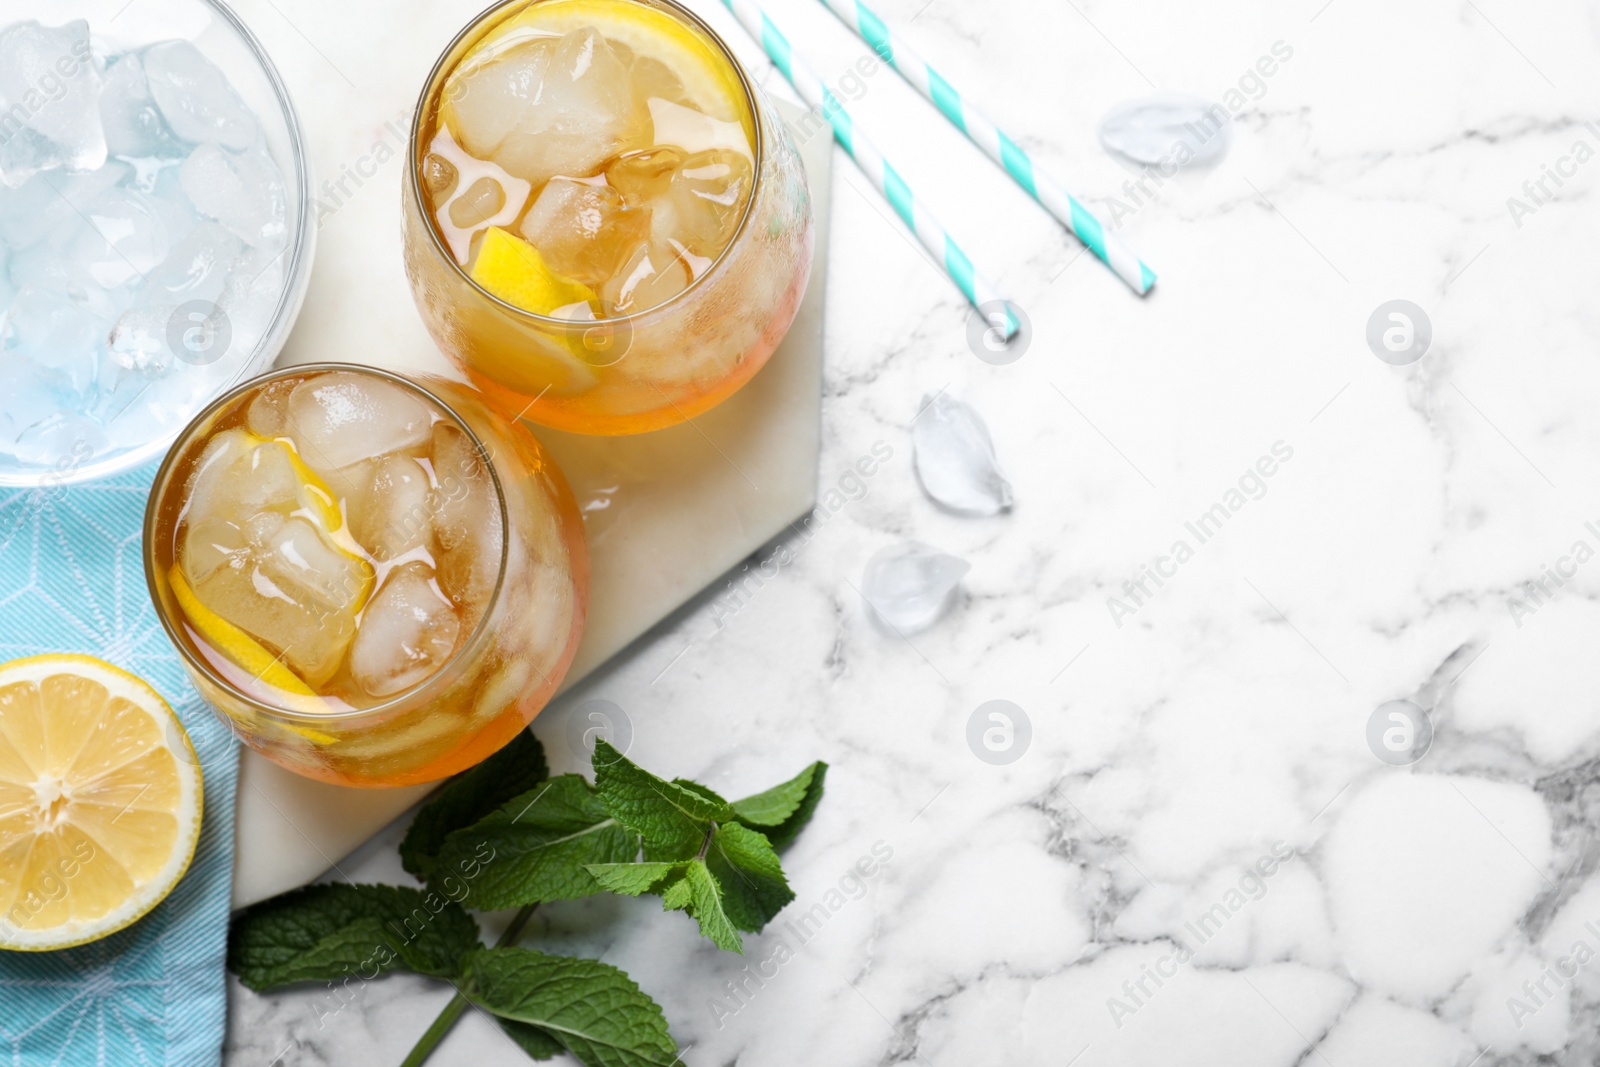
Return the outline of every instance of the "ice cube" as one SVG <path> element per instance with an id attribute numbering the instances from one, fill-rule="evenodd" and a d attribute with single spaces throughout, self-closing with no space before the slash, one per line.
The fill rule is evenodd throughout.
<path id="1" fill-rule="evenodd" d="M 10 253 L 4 245 L 0 243 L 0 323 L 3 324 L 4 315 L 15 295 L 15 288 L 10 277 Z M 0 339 L 4 337 L 4 327 L 0 324 Z"/>
<path id="2" fill-rule="evenodd" d="M 283 522 L 262 547 L 243 548 L 193 588 L 207 608 L 281 653 L 290 667 L 312 686 L 323 684 L 337 671 L 355 631 L 355 617 L 364 603 L 373 578 L 369 564 L 334 547 L 316 527 L 298 515 Z"/>
<path id="3" fill-rule="evenodd" d="M 543 90 L 547 70 L 556 46 L 556 38 L 540 36 L 506 50 L 489 61 L 464 65 L 447 83 L 444 94 L 447 105 L 453 112 L 452 135 L 473 156 L 487 160 L 537 103 Z"/>
<path id="4" fill-rule="evenodd" d="M 109 348 L 111 358 L 119 367 L 152 377 L 162 374 L 171 366 L 173 355 L 168 339 L 168 329 L 176 309 L 135 307 L 123 313 L 111 330 Z"/>
<path id="5" fill-rule="evenodd" d="M 442 422 L 434 427 L 432 457 L 437 487 L 430 497 L 435 553 L 441 587 L 453 603 L 464 610 L 470 626 L 482 610 L 499 579 L 502 564 L 503 526 L 499 497 L 482 458 L 473 442 L 458 428 Z"/>
<path id="6" fill-rule="evenodd" d="M 608 314 L 631 314 L 665 302 L 684 290 L 692 279 L 689 265 L 671 248 L 650 241 L 638 246 L 614 275 L 600 287 L 599 296 Z"/>
<path id="7" fill-rule="evenodd" d="M 557 178 L 548 182 L 524 217 L 518 232 L 533 243 L 548 264 L 557 271 L 592 286 L 600 285 L 614 274 L 622 257 L 645 240 L 649 230 L 649 210 L 627 210 L 621 193 L 607 185 Z"/>
<path id="8" fill-rule="evenodd" d="M 0 455 L 14 455 L 18 437 L 42 418 L 59 407 L 59 391 L 49 382 L 49 372 L 27 360 L 15 358 L 0 348 Z"/>
<path id="9" fill-rule="evenodd" d="M 654 200 L 651 221 L 652 239 L 658 243 L 687 250 L 694 257 L 713 261 L 729 243 L 740 222 L 751 187 L 752 171 L 748 160 L 736 153 L 718 148 L 688 156 L 676 171 L 665 195 Z M 695 274 L 703 273 L 704 265 Z"/>
<path id="10" fill-rule="evenodd" d="M 298 383 L 294 378 L 276 380 L 263 387 L 252 400 L 246 412 L 246 424 L 249 432 L 263 438 L 274 439 L 286 435 L 288 431 L 286 406 L 289 396 Z"/>
<path id="11" fill-rule="evenodd" d="M 40 171 L 63 167 L 79 171 L 96 169 L 106 163 L 107 149 L 98 109 L 99 75 L 92 58 L 88 22 L 79 19 L 58 27 L 46 27 L 33 20 L 15 23 L 0 33 L 0 112 L 4 117 L 0 140 L 0 181 L 14 188 Z"/>
<path id="12" fill-rule="evenodd" d="M 1157 165 L 1168 171 L 1188 166 L 1211 166 L 1220 161 L 1228 150 L 1231 135 L 1229 115 L 1220 105 L 1188 94 L 1164 93 L 1119 104 L 1111 109 L 1101 121 L 1099 133 L 1102 145 L 1111 154 L 1134 166 Z"/>
<path id="13" fill-rule="evenodd" d="M 37 175 L 17 189 L 0 189 L 0 238 L 15 251 L 24 250 L 45 239 L 69 220 L 77 220 L 78 214 L 131 174 L 133 169 L 122 162 L 113 162 L 98 170 L 79 174 L 46 173 Z"/>
<path id="14" fill-rule="evenodd" d="M 359 462 L 386 453 L 420 449 L 431 441 L 432 414 L 424 402 L 398 385 L 378 377 L 346 372 L 332 372 L 311 377 L 297 386 L 288 399 L 289 431 L 303 460 L 326 479 Z"/>
<path id="15" fill-rule="evenodd" d="M 503 187 L 491 177 L 484 177 L 477 180 L 449 205 L 450 220 L 460 229 L 473 230 L 486 226 L 488 219 L 498 216 L 506 208 L 507 200 Z"/>
<path id="16" fill-rule="evenodd" d="M 423 163 L 423 176 L 430 198 L 436 202 L 447 201 L 456 188 L 459 180 L 459 172 L 453 164 L 441 156 L 430 152 Z"/>
<path id="17" fill-rule="evenodd" d="M 259 442 L 241 429 L 229 429 L 213 437 L 202 453 L 190 481 L 186 515 L 189 522 L 200 522 L 214 517 L 238 523 L 267 509 L 287 513 L 299 507 L 301 487 L 289 450 L 279 441 Z"/>
<path id="18" fill-rule="evenodd" d="M 649 100 L 648 105 L 654 136 L 653 144 L 675 146 L 687 155 L 694 155 L 704 151 L 721 150 L 741 155 L 748 161 L 754 161 L 745 127 L 740 122 L 720 120 L 694 108 L 657 97 Z"/>
<path id="19" fill-rule="evenodd" d="M 196 148 L 182 166 L 180 177 L 183 192 L 200 214 L 218 221 L 227 229 L 252 246 L 281 248 L 287 237 L 287 212 L 283 176 L 271 158 L 259 149 L 236 153 L 209 143 Z"/>
<path id="20" fill-rule="evenodd" d="M 922 410 L 911 426 L 915 472 L 925 491 L 934 501 L 954 511 L 975 515 L 994 515 L 1013 506 L 1012 487 L 1000 470 L 989 431 L 981 415 L 973 407 L 942 392 L 936 396 L 924 398 Z"/>
<path id="21" fill-rule="evenodd" d="M 143 295 L 146 304 L 173 306 L 193 301 L 217 302 L 222 293 L 231 269 L 244 250 L 244 242 L 215 222 L 208 220 L 202 222 L 172 248 L 163 261 L 149 273 Z"/>
<path id="22" fill-rule="evenodd" d="M 241 358 L 255 349 L 270 328 L 283 292 L 285 257 L 283 251 L 273 252 L 268 249 L 247 249 L 234 265 L 216 302 L 230 323 L 232 334 L 231 351 L 239 353 Z"/>
<path id="23" fill-rule="evenodd" d="M 393 570 L 363 613 L 350 653 L 350 669 L 354 680 L 369 696 L 390 696 L 419 684 L 442 667 L 454 651 L 462 625 L 449 600 L 441 592 L 429 567 L 419 562 L 409 562 Z"/>
<path id="24" fill-rule="evenodd" d="M 610 186 L 620 192 L 630 207 L 640 207 L 668 192 L 674 174 L 683 161 L 683 154 L 676 148 L 666 146 L 623 154 L 606 169 L 606 178 Z"/>
<path id="25" fill-rule="evenodd" d="M 436 203 L 435 218 L 457 262 L 465 265 L 470 258 L 473 236 L 492 226 L 509 227 L 522 212 L 532 188 L 530 183 L 510 174 L 496 164 L 475 158 L 456 144 L 446 129 L 440 128 L 430 147 L 431 156 L 441 159 L 455 171 L 454 198 Z M 473 225 L 461 226 L 454 221 L 454 208 L 463 193 L 478 187 L 485 178 L 491 181 L 503 192 L 503 206 L 498 213 Z M 479 213 L 475 212 L 465 217 L 476 218 Z"/>
<path id="26" fill-rule="evenodd" d="M 198 522 L 190 522 L 185 528 L 179 553 L 179 563 L 187 581 L 192 584 L 202 582 L 222 567 L 230 564 L 246 548 L 246 535 L 237 522 L 212 517 Z"/>
<path id="27" fill-rule="evenodd" d="M 75 226 L 64 250 L 65 266 L 70 277 L 81 285 L 113 289 L 141 280 L 167 257 L 169 249 L 168 231 L 159 207 L 148 194 L 124 188 L 115 188 L 108 191 L 82 211 L 81 225 Z"/>
<path id="28" fill-rule="evenodd" d="M 22 288 L 12 303 L 7 322 L 14 354 L 7 353 L 6 359 L 16 358 L 17 354 L 54 373 L 57 379 L 72 390 L 85 391 L 93 385 L 97 372 L 99 351 L 109 332 L 108 324 L 62 293 L 30 285 Z"/>
<path id="29" fill-rule="evenodd" d="M 551 54 L 539 94 L 530 101 L 516 100 L 512 85 L 499 85 L 489 93 L 517 116 L 516 124 L 489 156 L 512 174 L 537 184 L 555 176 L 582 177 L 595 175 L 608 159 L 628 150 L 649 147 L 648 118 L 635 99 L 628 70 L 603 36 L 589 26 L 564 34 Z"/>
<path id="30" fill-rule="evenodd" d="M 235 150 L 244 150 L 257 144 L 260 136 L 259 125 L 224 73 L 187 41 L 171 41 L 152 46 L 144 52 L 143 62 L 151 94 L 171 130 L 184 140 L 194 143 L 214 142 Z"/>
<path id="31" fill-rule="evenodd" d="M 106 68 L 99 105 L 108 151 L 113 155 L 135 158 L 183 156 L 188 151 L 175 137 L 164 120 L 151 94 L 143 62 L 137 53 L 127 53 Z"/>
<path id="32" fill-rule="evenodd" d="M 943 614 L 957 585 L 970 568 L 968 562 L 918 542 L 905 542 L 879 550 L 869 561 L 864 574 L 862 593 L 872 613 L 895 632 L 907 635 L 926 629 Z"/>
<path id="33" fill-rule="evenodd" d="M 370 481 L 359 494 L 351 494 L 349 519 L 352 536 L 377 560 L 391 560 L 431 543 L 433 536 L 428 471 L 417 459 L 404 455 L 388 455 L 376 461 Z"/>
<path id="34" fill-rule="evenodd" d="M 686 93 L 681 80 L 671 68 L 660 60 L 650 56 L 635 58 L 631 65 L 631 71 L 635 93 L 641 108 L 648 109 L 650 99 L 660 99 L 684 106 L 691 106 L 692 102 Z"/>
<path id="35" fill-rule="evenodd" d="M 45 416 L 23 430 L 17 437 L 13 452 L 21 462 L 62 470 L 65 464 L 81 461 L 82 457 L 95 455 L 104 451 L 106 438 L 103 429 L 92 419 L 85 415 L 73 412 L 57 412 Z"/>

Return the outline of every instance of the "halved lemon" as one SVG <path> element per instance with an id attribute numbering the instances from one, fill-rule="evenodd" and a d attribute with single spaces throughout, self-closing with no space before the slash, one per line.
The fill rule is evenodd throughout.
<path id="1" fill-rule="evenodd" d="M 63 654 L 28 657 L 0 665 L 0 949 L 46 951 L 82 944 L 121 930 L 149 912 L 170 893 L 190 865 L 201 826 L 202 792 L 198 759 L 180 721 L 160 695 L 143 680 L 93 657 Z"/>

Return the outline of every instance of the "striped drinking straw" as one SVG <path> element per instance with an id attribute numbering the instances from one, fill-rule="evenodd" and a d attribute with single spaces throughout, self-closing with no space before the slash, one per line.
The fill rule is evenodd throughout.
<path id="1" fill-rule="evenodd" d="M 1155 282 L 1156 274 L 1112 233 L 1088 209 L 1038 166 L 1018 144 L 968 101 L 901 38 L 891 34 L 883 20 L 860 0 L 819 0 L 974 142 L 1138 294 L 1144 295 Z"/>
<path id="2" fill-rule="evenodd" d="M 819 77 L 791 48 L 787 39 L 754 0 L 722 0 L 725 5 L 757 41 L 802 98 L 828 120 L 837 139 L 930 254 L 973 305 L 983 311 L 1005 310 L 1004 336 L 1008 341 L 1021 327 L 1012 307 L 974 267 L 972 261 L 915 195 L 899 173 L 856 125 L 837 98 Z M 1000 330 L 1001 324 L 994 320 L 991 325 Z"/>

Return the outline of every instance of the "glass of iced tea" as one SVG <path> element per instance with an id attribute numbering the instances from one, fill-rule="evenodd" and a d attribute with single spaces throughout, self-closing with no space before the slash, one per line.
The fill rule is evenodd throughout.
<path id="1" fill-rule="evenodd" d="M 793 320 L 806 286 L 812 254 L 812 211 L 802 162 L 770 103 L 761 98 L 723 42 L 699 18 L 670 0 L 509 0 L 480 15 L 446 50 L 428 79 L 412 128 L 404 195 L 407 267 L 418 306 L 437 343 L 501 410 L 555 428 L 593 435 L 650 431 L 691 418 L 733 394 L 765 364 Z"/>
<path id="2" fill-rule="evenodd" d="M 589 570 L 579 514 L 559 471 L 526 428 L 495 414 L 475 391 L 456 383 L 342 363 L 294 367 L 253 379 L 214 402 L 186 428 L 164 462 L 152 488 L 143 535 L 146 574 L 158 613 L 199 690 L 249 745 L 297 773 L 346 786 L 394 786 L 436 780 L 475 764 L 505 744 L 535 716 L 557 688 L 576 650 L 585 616 Z"/>

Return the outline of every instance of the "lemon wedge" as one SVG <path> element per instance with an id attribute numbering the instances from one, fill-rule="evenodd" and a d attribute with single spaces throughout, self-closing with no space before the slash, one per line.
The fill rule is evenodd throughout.
<path id="1" fill-rule="evenodd" d="M 201 825 L 202 795 L 199 761 L 181 723 L 161 696 L 144 681 L 100 660 L 80 655 L 41 655 L 0 665 L 0 948 L 27 951 L 55 950 L 96 940 L 136 922 L 169 894 L 190 865 Z"/>
<path id="2" fill-rule="evenodd" d="M 586 304 L 597 299 L 594 292 L 582 284 L 552 270 L 532 244 L 499 227 L 490 227 L 486 231 L 471 271 L 472 280 L 495 296 L 522 309 L 543 315 L 574 304 Z"/>
<path id="3" fill-rule="evenodd" d="M 317 693 L 275 656 L 243 630 L 228 622 L 205 606 L 192 591 L 179 566 L 174 565 L 169 572 L 169 585 L 186 618 L 210 645 L 254 678 L 293 696 L 316 699 Z"/>

